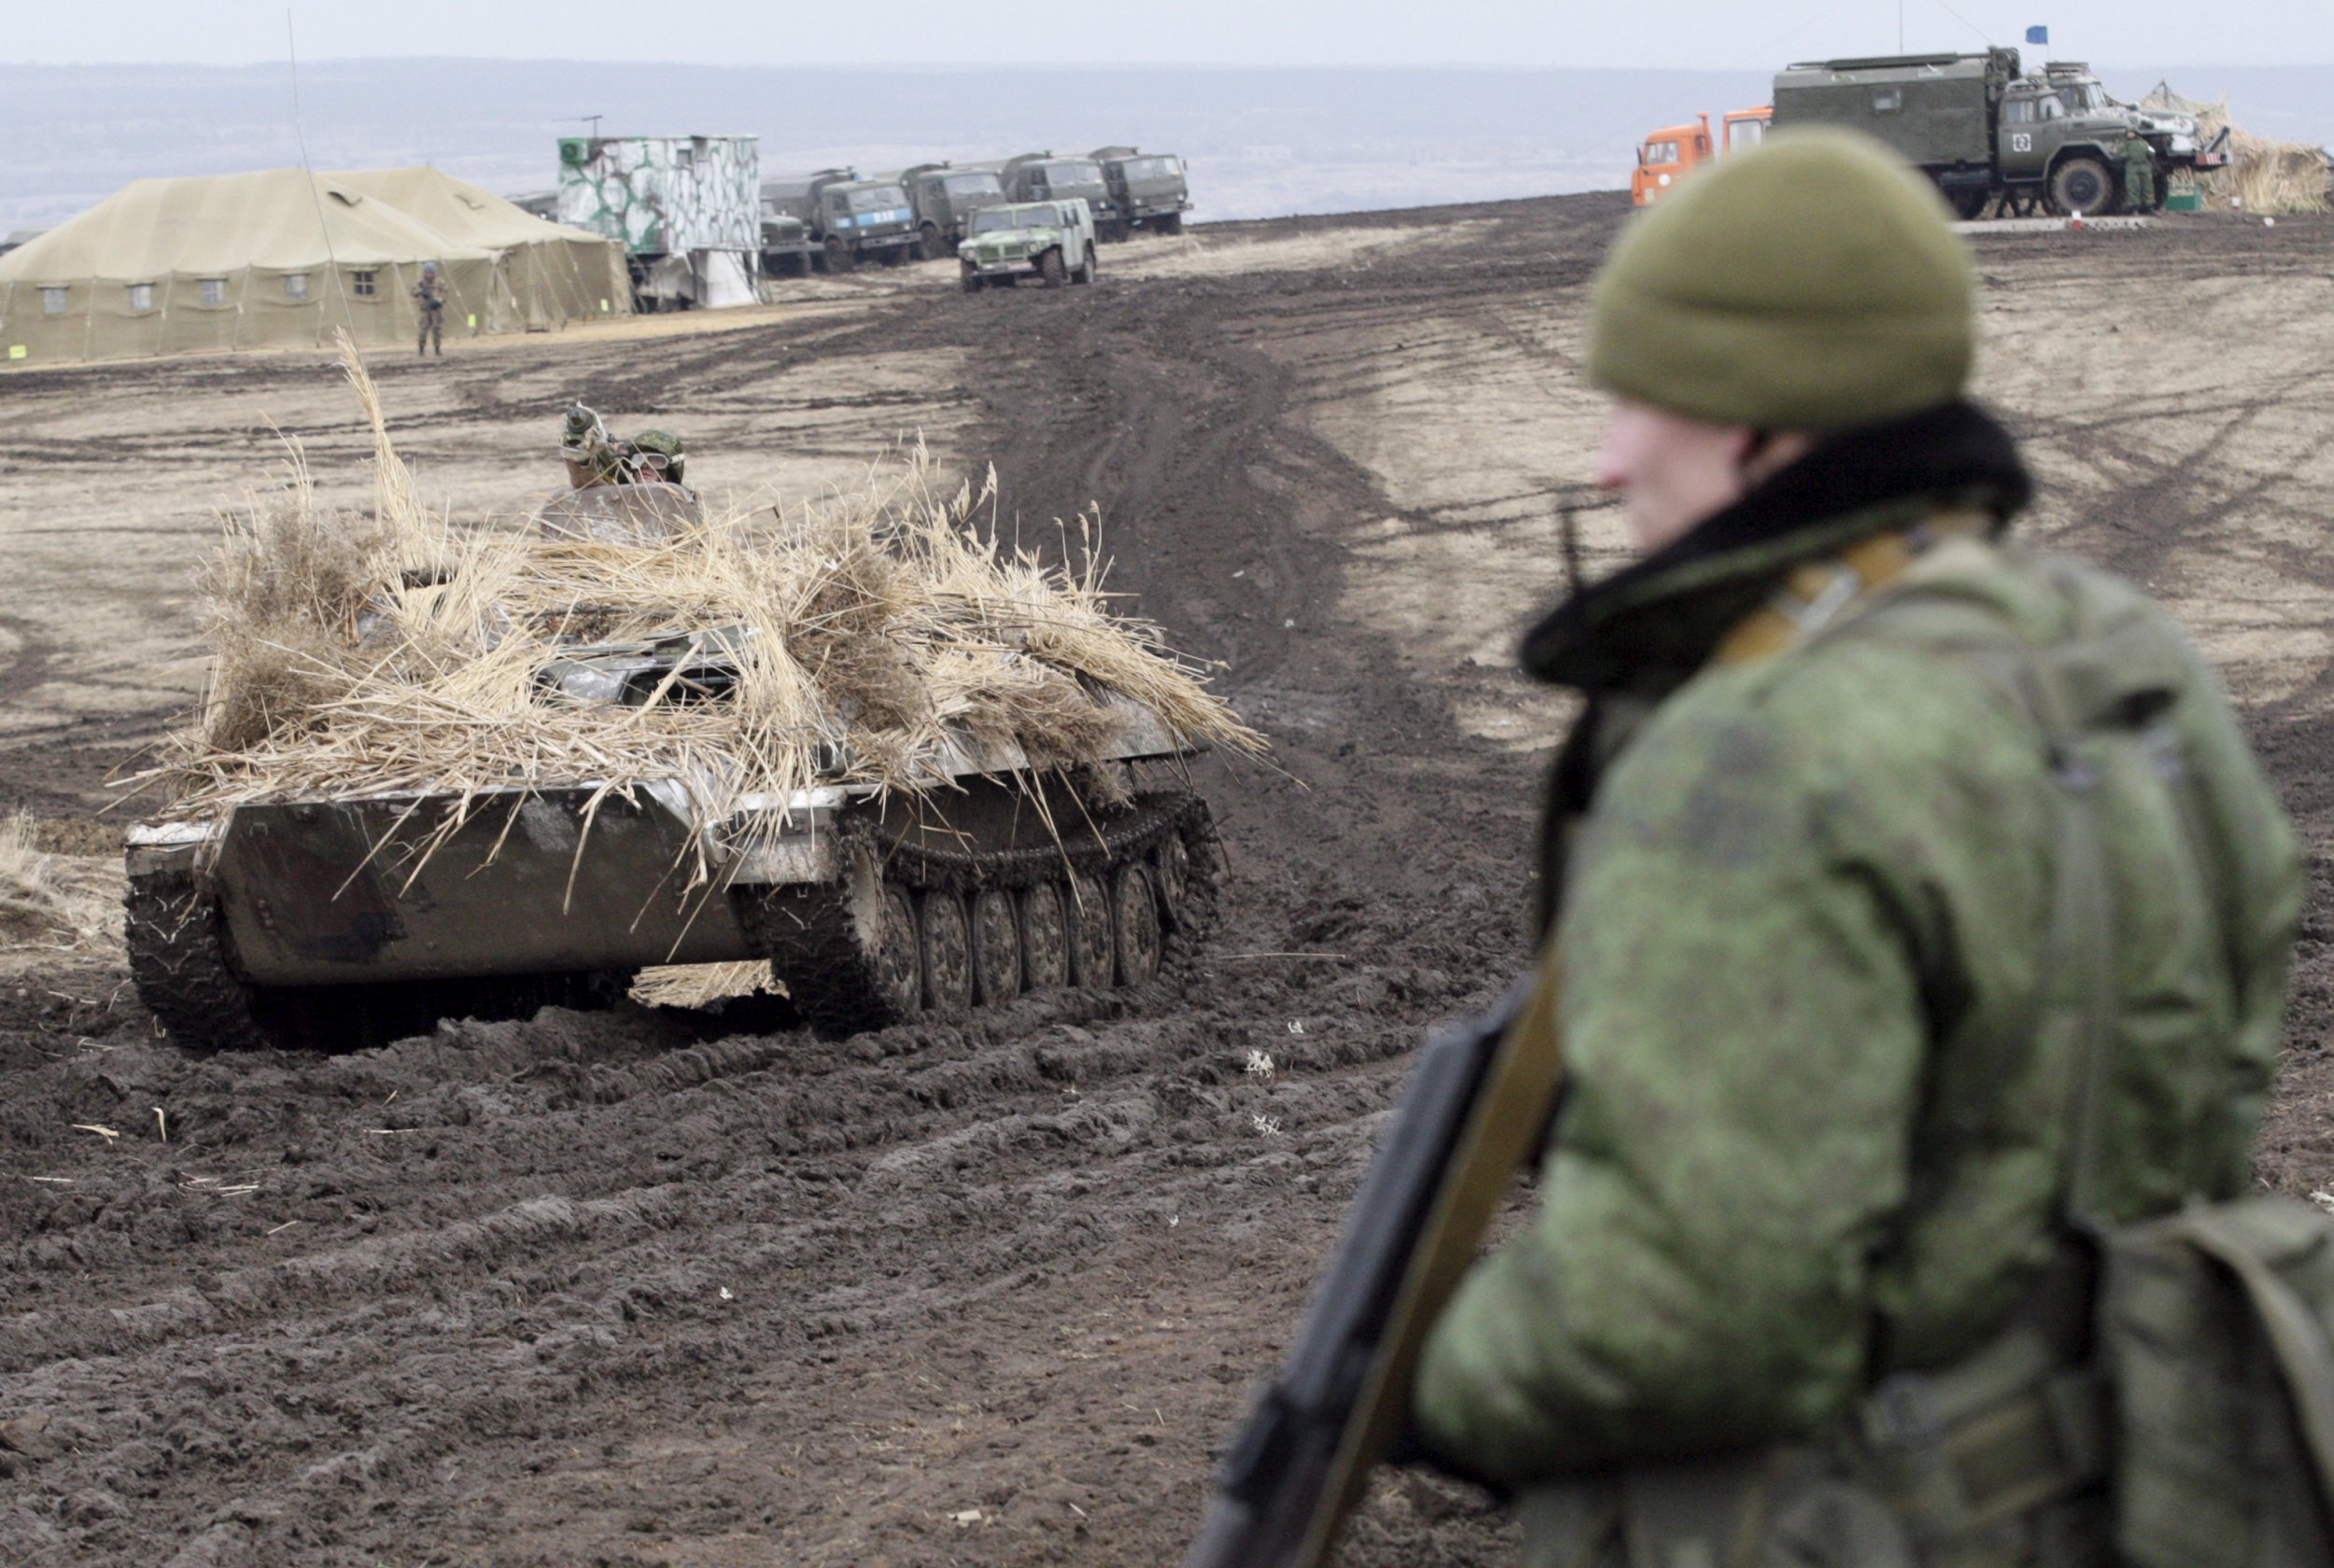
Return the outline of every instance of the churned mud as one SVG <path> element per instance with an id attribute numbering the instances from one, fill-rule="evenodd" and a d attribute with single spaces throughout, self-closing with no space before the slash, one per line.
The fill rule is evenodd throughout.
<path id="1" fill-rule="evenodd" d="M 1422 1029 L 1489 999 L 1524 956 L 1525 870 L 1539 774 L 1565 708 L 1512 674 L 1507 655 L 1526 617 L 1561 589 L 1556 514 L 1576 506 L 1593 567 L 1617 559 L 1620 519 L 1586 487 L 1598 414 L 1577 372 L 1585 285 L 1624 207 L 1604 195 L 1414 214 L 1221 226 L 1106 248 L 1094 287 L 959 295 L 943 265 L 799 286 L 738 322 L 454 345 L 442 362 L 377 361 L 387 411 L 426 492 L 470 516 L 516 512 L 556 479 L 553 434 L 569 399 L 687 437 L 695 479 L 720 497 L 816 492 L 919 435 L 960 475 L 997 467 L 1005 513 L 1035 543 L 1096 500 L 1116 581 L 1274 739 L 1275 766 L 1201 765 L 1229 852 L 1224 924 L 1205 951 L 1137 994 L 1030 998 L 997 1015 L 823 1043 L 755 1012 L 569 1014 L 439 1030 L 364 1055 L 186 1057 L 155 1036 L 108 934 L 0 950 L 0 1561 L 31 1564 L 1155 1564 L 1175 1561 L 1198 1519 L 1215 1450 L 1285 1340 Z M 2323 532 L 2334 507 L 2334 225 L 2202 218 L 2133 233 L 1984 239 L 1983 392 L 2025 437 L 2046 489 L 2032 532 L 2116 566 L 2171 602 L 2223 670 L 2313 851 L 2334 839 L 2327 725 L 2334 580 Z M 326 356 L 278 355 L 0 375 L 0 809 L 25 808 L 80 890 L 117 875 L 107 785 L 200 692 L 189 571 L 221 506 L 272 479 L 290 436 L 330 498 L 362 496 L 364 434 Z M 2297 1193 L 2334 1185 L 2334 973 L 2324 882 L 2313 886 L 2280 1099 L 2260 1151 L 2263 1181 Z M 1386 1566 L 1501 1561 L 1505 1526 L 1461 1490 L 1403 1477 L 1381 1484 L 1346 1560 Z"/>

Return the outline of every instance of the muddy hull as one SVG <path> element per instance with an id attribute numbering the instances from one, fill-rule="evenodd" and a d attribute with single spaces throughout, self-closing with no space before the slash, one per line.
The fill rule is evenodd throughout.
<path id="1" fill-rule="evenodd" d="M 362 1011 L 406 1027 L 435 1006 L 519 1016 L 530 997 L 621 996 L 619 978 L 653 965 L 765 960 L 811 1024 L 837 1033 L 1001 1001 L 1044 986 L 1138 984 L 1156 973 L 1166 939 L 1195 928 L 1200 868 L 1213 867 L 1214 832 L 1195 796 L 1144 789 L 1127 764 L 1103 781 L 960 775 L 944 790 L 878 796 L 820 787 L 709 823 L 677 783 L 616 794 L 585 787 L 455 801 L 396 797 L 240 806 L 218 825 L 134 829 L 129 852 L 134 966 L 148 1004 L 188 1044 L 317 1043 L 318 1029 L 272 1029 L 265 1019 Z M 260 1026 L 218 1023 L 239 992 Z"/>

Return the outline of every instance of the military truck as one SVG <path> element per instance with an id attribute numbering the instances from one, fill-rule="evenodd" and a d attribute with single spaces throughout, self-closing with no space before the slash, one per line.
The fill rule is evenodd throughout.
<path id="1" fill-rule="evenodd" d="M 823 257 L 823 246 L 809 235 L 808 227 L 800 218 L 780 209 L 776 203 L 765 197 L 761 204 L 761 255 L 764 275 L 807 277 Z"/>
<path id="2" fill-rule="evenodd" d="M 963 289 L 971 294 L 988 287 L 1013 287 L 1023 277 L 1036 277 L 1051 287 L 1067 283 L 1090 284 L 1096 275 L 1095 227 L 1090 209 L 1083 199 L 989 207 L 972 217 L 969 235 L 959 247 Z"/>
<path id="3" fill-rule="evenodd" d="M 915 165 L 885 177 L 896 181 L 906 189 L 914 212 L 922 255 L 925 259 L 941 259 L 954 255 L 973 214 L 986 207 L 1005 204 L 1009 200 L 994 168 L 961 167 L 945 161 Z"/>
<path id="4" fill-rule="evenodd" d="M 804 224 L 808 241 L 818 246 L 817 262 L 829 273 L 846 273 L 866 259 L 893 267 L 911 259 L 920 238 L 907 193 L 897 182 L 868 178 L 849 168 L 831 168 L 815 173 L 764 180 L 759 188 L 764 217 L 791 217 Z"/>
<path id="5" fill-rule="evenodd" d="M 807 1024 L 833 1035 L 1005 1002 L 1028 990 L 1141 986 L 1211 916 L 1219 861 L 1208 809 L 1183 778 L 1195 745 L 1132 699 L 1084 679 L 1077 690 L 1117 721 L 1116 736 L 1090 766 L 1043 771 L 1018 746 L 947 721 L 914 757 L 914 788 L 851 782 L 846 741 L 821 752 L 818 780 L 781 797 L 751 795 L 716 819 L 696 780 L 677 777 L 614 792 L 586 777 L 461 794 L 330 795 L 241 803 L 221 816 L 141 824 L 127 834 L 126 956 L 141 999 L 176 1042 L 190 1050 L 362 1047 L 426 1031 L 441 1017 L 513 1018 L 544 1006 L 612 1007 L 641 966 L 765 959 Z M 535 675 L 536 701 L 556 705 L 718 705 L 735 691 L 753 632 L 710 624 L 631 643 L 567 645 Z M 672 483 L 561 490 L 538 511 L 535 526 L 551 537 L 639 542 L 668 537 L 696 517 L 695 497 Z M 685 889 L 677 867 L 708 866 L 710 883 Z"/>
<path id="6" fill-rule="evenodd" d="M 2169 169 L 2195 167 L 2200 153 L 2190 120 L 2185 132 L 2169 117 L 2144 116 L 2104 98 L 2077 93 L 2078 111 L 2049 77 L 2024 75 L 2018 49 L 1999 47 L 1981 53 L 1854 58 L 1791 65 L 1774 78 L 1774 128 L 1802 124 L 1842 124 L 1878 136 L 1925 171 L 1962 217 L 1975 217 L 1998 200 L 2010 211 L 2041 204 L 2060 214 L 2114 212 L 2124 204 L 2119 151 L 2129 131 L 2141 131 L 2156 153 L 2159 178 Z"/>
<path id="7" fill-rule="evenodd" d="M 1096 148 L 1090 156 L 1100 165 L 1121 225 L 1126 229 L 1147 228 L 1167 236 L 1181 233 L 1184 213 L 1191 207 L 1186 168 L 1181 158 L 1171 154 L 1145 154 L 1134 147 L 1116 146 Z"/>
<path id="8" fill-rule="evenodd" d="M 1058 157 L 1050 152 L 1033 152 L 1005 160 L 998 167 L 999 177 L 1008 199 L 1016 203 L 1077 200 L 1086 201 L 1098 236 L 1125 238 L 1122 216 L 1111 194 L 1100 164 L 1090 157 L 1069 156 Z"/>

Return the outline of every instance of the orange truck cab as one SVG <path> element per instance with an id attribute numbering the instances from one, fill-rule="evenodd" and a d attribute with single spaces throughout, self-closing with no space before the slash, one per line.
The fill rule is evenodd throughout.
<path id="1" fill-rule="evenodd" d="M 1754 145 L 1763 138 L 1772 117 L 1771 105 L 1726 113 L 1715 141 L 1708 113 L 1698 114 L 1696 123 L 1669 127 L 1653 133 L 1640 145 L 1631 184 L 1633 204 L 1649 205 L 1697 166 L 1713 159 Z"/>

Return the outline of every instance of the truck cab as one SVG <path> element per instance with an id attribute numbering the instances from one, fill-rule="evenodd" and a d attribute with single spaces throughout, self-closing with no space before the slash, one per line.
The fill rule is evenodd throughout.
<path id="1" fill-rule="evenodd" d="M 1097 148 L 1090 155 L 1101 167 L 1122 229 L 1148 228 L 1161 234 L 1173 235 L 1181 233 L 1184 214 L 1190 206 L 1186 166 L 1180 158 L 1172 154 L 1146 154 L 1134 147 L 1116 146 Z"/>
<path id="2" fill-rule="evenodd" d="M 893 266 L 909 258 L 919 237 L 907 194 L 897 181 L 868 178 L 848 167 L 765 180 L 760 187 L 766 243 L 772 238 L 775 220 L 790 217 L 802 222 L 817 260 L 831 273 L 846 273 L 865 259 Z"/>
<path id="3" fill-rule="evenodd" d="M 1667 127 L 1651 133 L 1638 147 L 1631 183 L 1633 204 L 1642 206 L 1655 202 L 1687 174 L 1716 156 L 1708 114 L 1697 116 L 1697 123 Z"/>
<path id="4" fill-rule="evenodd" d="M 929 260 L 953 255 L 956 245 L 964 238 L 969 218 L 983 208 L 1005 203 L 1009 200 L 994 169 L 962 167 L 945 161 L 912 166 L 893 176 L 905 189 L 914 213 L 922 256 Z"/>
<path id="5" fill-rule="evenodd" d="M 1005 161 L 998 174 L 1007 197 L 1015 203 L 1086 201 L 1098 232 L 1118 234 L 1122 232 L 1123 216 L 1113 200 L 1100 164 L 1090 157 L 1057 156 L 1048 151 L 1021 155 Z"/>
<path id="6" fill-rule="evenodd" d="M 1640 206 L 1655 202 L 1694 169 L 1713 159 L 1748 148 L 1763 140 L 1772 117 L 1772 108 L 1764 105 L 1723 114 L 1720 130 L 1714 137 L 1708 114 L 1699 114 L 1694 123 L 1670 127 L 1652 133 L 1639 147 L 1631 183 L 1633 204 Z"/>

